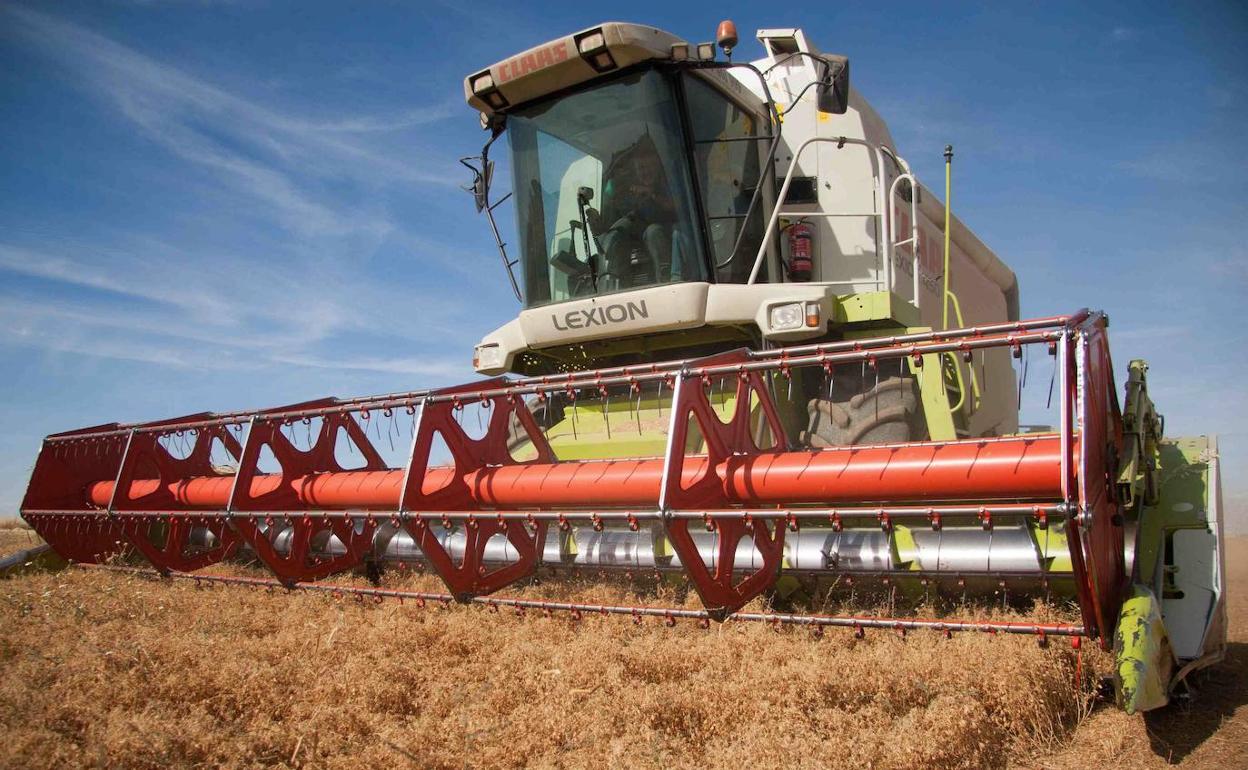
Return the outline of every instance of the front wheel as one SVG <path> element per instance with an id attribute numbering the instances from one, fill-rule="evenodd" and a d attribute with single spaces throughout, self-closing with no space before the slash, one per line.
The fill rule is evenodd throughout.
<path id="1" fill-rule="evenodd" d="M 826 392 L 808 402 L 809 421 L 807 430 L 802 437 L 805 444 L 811 448 L 893 443 L 928 439 L 928 431 L 921 411 L 917 383 L 914 377 L 903 375 L 889 377 L 876 382 L 872 377 L 838 376 L 830 397 Z"/>

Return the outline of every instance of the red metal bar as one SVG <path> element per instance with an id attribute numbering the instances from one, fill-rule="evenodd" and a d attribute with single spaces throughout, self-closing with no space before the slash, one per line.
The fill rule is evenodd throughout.
<path id="1" fill-rule="evenodd" d="M 115 515 L 126 540 L 160 571 L 194 571 L 229 558 L 237 549 L 239 538 L 233 529 L 222 525 L 215 547 L 204 549 L 195 548 L 188 538 L 195 526 L 206 526 L 208 521 L 125 516 L 127 512 L 168 510 L 176 504 L 176 497 L 170 493 L 170 486 L 185 478 L 214 474 L 212 455 L 214 442 L 219 442 L 227 454 L 235 460 L 241 456 L 241 446 L 225 427 L 219 426 L 204 429 L 187 436 L 175 426 L 187 418 L 168 421 L 170 427 L 161 432 L 132 433 L 129 438 L 108 505 L 109 515 Z M 177 457 L 169 451 L 167 442 L 180 439 L 190 445 L 185 457 Z M 158 476 L 157 485 L 144 485 L 141 492 L 135 489 L 136 476 L 155 472 Z"/>
<path id="2" fill-rule="evenodd" d="M 122 552 L 127 549 L 127 538 L 119 522 L 109 518 L 102 513 L 94 514 L 75 512 L 46 515 L 33 515 L 27 517 L 36 533 L 56 551 L 58 555 L 67 560 L 80 563 L 102 563 L 115 554 Z"/>
<path id="3" fill-rule="evenodd" d="M 1060 444 L 1056 436 L 1032 436 L 1003 441 L 962 441 L 874 447 L 854 447 L 781 454 L 733 455 L 719 470 L 729 497 L 740 502 L 775 503 L 810 501 L 842 502 L 959 500 L 1052 499 L 1060 496 Z"/>
<path id="4" fill-rule="evenodd" d="M 697 509 L 730 503 L 721 479 L 710 471 L 737 454 L 756 456 L 764 449 L 755 442 L 751 422 L 752 404 L 756 399 L 762 419 L 776 449 L 787 449 L 784 429 L 777 410 L 760 373 L 743 371 L 737 378 L 733 414 L 724 423 L 710 403 L 703 379 L 682 374 L 673 397 L 670 432 L 658 507 L 664 511 Z M 712 619 L 721 620 L 773 585 L 781 567 L 786 526 L 778 521 L 753 520 L 739 516 L 708 517 L 707 524 L 718 533 L 716 558 L 713 569 L 708 569 L 691 534 L 689 519 L 667 517 L 664 522 L 666 535 Z M 689 425 L 696 422 L 707 449 L 707 471 L 689 482 L 685 476 Z M 748 537 L 762 558 L 762 565 L 734 583 L 737 571 L 735 567 L 738 542 Z M 740 352 L 720 355 L 701 361 L 709 367 L 746 359 Z"/>
<path id="5" fill-rule="evenodd" d="M 240 539 L 233 528 L 215 518 L 175 517 L 139 517 L 122 514 L 117 516 L 121 529 L 130 543 L 157 569 L 165 573 L 195 571 L 228 559 L 236 552 Z M 197 527 L 209 529 L 217 539 L 213 547 L 205 549 L 193 549 L 190 540 L 191 532 Z"/>
<path id="6" fill-rule="evenodd" d="M 1082 393 L 1079 401 L 1081 445 L 1077 454 L 1079 461 L 1078 484 L 1080 514 L 1075 523 L 1082 536 L 1080 544 L 1084 552 L 1088 587 L 1096 623 L 1091 629 L 1100 637 L 1102 648 L 1109 650 L 1127 579 L 1124 557 L 1124 522 L 1118 497 L 1116 460 L 1122 447 L 1122 426 L 1104 320 L 1097 319 L 1085 325 L 1078 349 L 1083 374 L 1077 379 Z"/>
<path id="7" fill-rule="evenodd" d="M 507 448 L 513 420 L 519 423 L 535 450 L 534 463 L 553 464 L 556 457 L 523 400 L 499 395 L 489 400 L 490 416 L 485 435 L 478 439 L 470 438 L 455 417 L 462 404 L 457 400 L 426 403 L 422 406 L 396 508 L 397 512 L 474 508 L 468 476 L 487 467 L 519 465 Z M 457 563 L 424 519 L 417 517 L 404 524 L 428 561 L 459 602 L 475 596 L 489 594 L 534 573 L 547 527 L 546 522 L 534 523 L 531 530 L 524 521 L 489 519 L 467 521 L 463 557 Z M 441 436 L 454 460 L 455 468 L 430 484 L 430 457 L 435 436 Z M 484 554 L 490 538 L 502 533 L 515 549 L 517 560 L 503 565 L 487 566 Z M 438 395 L 453 395 L 480 387 L 475 384 L 437 391 Z"/>
<path id="8" fill-rule="evenodd" d="M 483 401 L 498 396 L 513 398 L 527 395 L 670 379 L 682 369 L 697 376 L 735 374 L 740 365 L 754 370 L 807 365 L 905 357 L 923 353 L 964 352 L 973 349 L 1056 340 L 1062 330 L 1072 329 L 1094 314 L 1082 309 L 1075 314 L 964 328 L 831 343 L 821 343 L 767 351 L 742 351 L 748 361 L 719 367 L 702 364 L 700 358 L 513 379 L 497 378 L 458 389 Z M 286 422 L 355 411 L 414 408 L 423 403 L 443 397 L 425 389 L 343 400 L 330 398 L 259 411 L 208 413 L 180 419 L 178 427 L 185 429 L 244 424 L 253 416 L 261 415 Z M 70 443 L 114 437 L 165 427 L 171 420 L 153 423 L 109 424 L 49 436 L 45 441 Z"/>
<path id="9" fill-rule="evenodd" d="M 814 451 L 729 455 L 716 466 L 712 484 L 729 502 L 742 504 L 799 503 L 924 502 L 932 500 L 1049 500 L 1061 498 L 1060 440 L 1054 435 L 1035 435 L 1004 440 L 935 442 L 876 447 L 831 448 Z M 441 508 L 448 510 L 483 508 L 521 509 L 526 508 L 655 507 L 662 486 L 664 461 L 658 458 L 575 462 L 518 464 L 480 468 L 464 473 L 460 496 Z M 398 510 L 404 471 L 389 469 L 315 474 L 290 480 L 292 509 L 333 509 Z M 169 483 L 168 492 L 177 502 L 172 508 L 221 509 L 226 506 L 233 477 L 202 477 Z M 456 475 L 453 468 L 429 468 L 422 485 L 429 493 L 445 488 Z M 688 457 L 681 472 L 684 487 L 706 477 L 707 457 Z M 258 475 L 250 480 L 251 497 L 266 497 L 284 482 L 281 475 Z M 114 484 L 101 480 L 88 488 L 88 500 L 97 507 L 107 506 Z M 134 481 L 134 494 L 145 494 L 160 483 L 156 480 Z"/>
<path id="10" fill-rule="evenodd" d="M 341 432 L 358 449 L 368 470 L 380 472 L 385 468 L 383 460 L 353 417 L 345 413 L 324 416 L 315 441 L 305 450 L 299 449 L 282 433 L 282 421 L 260 417 L 252 418 L 225 508 L 230 511 L 250 512 L 283 511 L 302 507 L 296 483 L 318 474 L 344 472 L 334 454 Z M 376 524 L 370 517 L 359 522 L 303 516 L 282 520 L 289 525 L 291 542 L 284 554 L 274 547 L 277 521 L 243 517 L 231 518 L 232 529 L 284 583 L 316 579 L 352 568 L 361 563 L 371 547 Z M 259 492 L 255 483 L 261 454 L 267 447 L 282 469 L 274 482 L 260 485 Z M 337 538 L 345 547 L 342 554 L 327 559 L 313 554 L 312 540 L 324 533 Z M 309 402 L 313 407 L 322 402 Z"/>
<path id="11" fill-rule="evenodd" d="M 377 523 L 370 518 L 353 521 L 342 519 L 299 517 L 290 519 L 291 538 L 288 550 L 284 553 L 278 551 L 271 539 L 278 519 L 260 520 L 248 517 L 238 517 L 231 520 L 231 525 L 240 538 L 250 545 L 259 559 L 285 584 L 319 579 L 328 575 L 349 570 L 361 563 L 371 548 Z M 315 555 L 311 546 L 314 537 L 326 530 L 344 544 L 345 552 L 337 556 L 322 558 Z"/>

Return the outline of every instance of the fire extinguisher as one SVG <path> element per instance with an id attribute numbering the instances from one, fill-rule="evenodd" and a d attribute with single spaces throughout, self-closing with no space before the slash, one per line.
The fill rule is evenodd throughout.
<path id="1" fill-rule="evenodd" d="M 810 281 L 812 277 L 812 263 L 814 247 L 814 227 L 806 222 L 800 221 L 792 224 L 787 228 L 788 250 L 788 259 L 786 265 L 786 271 L 789 280 L 799 282 Z"/>

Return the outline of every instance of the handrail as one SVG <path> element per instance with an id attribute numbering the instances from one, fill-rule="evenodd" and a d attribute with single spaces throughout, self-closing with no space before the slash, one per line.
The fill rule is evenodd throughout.
<path id="1" fill-rule="evenodd" d="M 971 389 L 974 400 L 972 410 L 977 409 L 982 401 L 982 397 L 977 376 L 975 372 L 973 362 L 967 362 L 971 383 Z M 956 294 L 950 291 L 947 300 L 951 302 L 958 327 L 965 326 Z M 959 387 L 963 391 L 957 405 L 951 408 L 951 413 L 961 408 L 965 400 L 965 396 L 959 362 L 954 356 L 954 363 L 959 382 Z"/>
<path id="2" fill-rule="evenodd" d="M 888 235 L 889 239 L 894 241 L 890 246 L 894 251 L 899 247 L 909 244 L 912 254 L 913 304 L 917 310 L 920 306 L 920 270 L 918 240 L 918 186 L 917 179 L 907 170 L 896 178 L 892 183 L 886 203 L 890 208 L 899 185 L 904 180 L 909 180 L 911 187 L 911 197 L 910 201 L 911 213 L 911 237 L 903 241 L 895 241 L 897 225 L 896 218 L 890 216 L 891 228 Z"/>

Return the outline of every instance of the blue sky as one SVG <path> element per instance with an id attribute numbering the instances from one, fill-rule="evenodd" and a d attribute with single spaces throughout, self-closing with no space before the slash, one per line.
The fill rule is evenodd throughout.
<path id="1" fill-rule="evenodd" d="M 0 512 L 15 511 L 42 435 L 88 424 L 414 388 L 469 379 L 472 343 L 517 312 L 483 220 L 475 215 L 457 158 L 477 152 L 484 136 L 462 98 L 461 77 L 508 54 L 623 13 L 619 6 L 579 3 L 121 2 L 0 3 L 0 403 Z M 1241 141 L 1248 121 L 1248 11 L 1242 3 L 953 3 L 789 4 L 769 14 L 762 3 L 633 3 L 624 19 L 654 24 L 692 40 L 709 40 L 720 17 L 732 17 L 743 34 L 738 57 L 757 57 L 756 27 L 802 26 L 818 47 L 851 56 L 853 81 L 888 120 L 901 151 L 930 186 L 940 185 L 943 145 L 957 146 L 955 206 L 960 216 L 1019 274 L 1024 315 L 1046 315 L 1087 305 L 1108 310 L 1120 378 L 1130 357 L 1150 359 L 1152 389 L 1172 433 L 1221 433 L 1227 491 L 1244 504 L 1248 482 L 1248 333 L 1239 313 L 1248 293 L 1248 168 Z"/>

